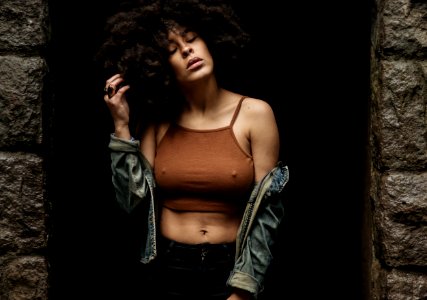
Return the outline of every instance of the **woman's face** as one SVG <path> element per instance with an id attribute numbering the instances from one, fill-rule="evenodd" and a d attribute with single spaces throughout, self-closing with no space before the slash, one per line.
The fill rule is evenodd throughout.
<path id="1" fill-rule="evenodd" d="M 178 27 L 168 32 L 168 43 L 169 61 L 175 74 L 178 83 L 183 84 L 192 82 L 213 75 L 213 62 L 212 57 L 208 49 L 206 44 L 196 32 L 190 31 L 182 27 Z"/>

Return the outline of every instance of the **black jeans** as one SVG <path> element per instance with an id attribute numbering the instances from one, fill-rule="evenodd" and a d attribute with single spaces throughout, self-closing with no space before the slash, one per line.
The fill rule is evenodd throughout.
<path id="1" fill-rule="evenodd" d="M 172 241 L 162 238 L 159 242 L 159 252 L 157 260 L 153 266 L 153 276 L 157 299 L 180 300 L 224 300 L 228 297 L 229 292 L 226 286 L 226 282 L 234 265 L 235 243 L 223 244 L 208 244 L 188 245 Z"/>

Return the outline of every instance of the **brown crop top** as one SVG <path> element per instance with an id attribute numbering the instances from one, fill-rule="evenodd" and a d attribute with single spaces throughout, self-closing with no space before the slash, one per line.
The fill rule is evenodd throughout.
<path id="1" fill-rule="evenodd" d="M 238 143 L 232 128 L 239 112 L 244 97 L 242 97 L 236 108 L 229 126 L 214 129 L 200 130 L 186 128 L 176 124 L 171 124 L 158 146 L 154 164 L 154 173 L 161 198 L 187 201 L 196 200 L 207 200 L 211 199 L 225 201 L 241 202 L 246 200 L 254 181 L 254 167 L 252 157 L 244 151 Z"/>

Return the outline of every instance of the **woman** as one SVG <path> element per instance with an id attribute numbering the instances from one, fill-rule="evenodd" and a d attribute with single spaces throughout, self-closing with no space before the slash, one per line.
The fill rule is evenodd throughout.
<path id="1" fill-rule="evenodd" d="M 111 151 L 113 182 L 118 202 L 129 212 L 142 203 L 147 205 L 147 233 L 141 255 L 141 263 L 153 265 L 153 277 L 161 288 L 156 293 L 157 299 L 254 299 L 262 292 L 264 278 L 272 258 L 271 250 L 283 213 L 282 190 L 288 179 L 288 169 L 279 160 L 279 135 L 273 111 L 266 101 L 245 96 L 225 88 L 224 78 L 228 67 L 235 66 L 231 60 L 248 37 L 238 24 L 231 8 L 217 1 L 183 1 L 144 2 L 138 6 L 124 6 L 120 12 L 109 19 L 109 36 L 101 48 L 99 57 L 104 60 L 106 69 L 115 73 L 106 80 L 104 99 L 114 120 L 114 129 L 109 146 Z"/>

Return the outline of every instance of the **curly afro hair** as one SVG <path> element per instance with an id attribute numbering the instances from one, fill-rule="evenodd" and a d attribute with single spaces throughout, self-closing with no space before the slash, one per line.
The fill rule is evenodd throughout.
<path id="1" fill-rule="evenodd" d="M 179 111 L 179 107 L 182 103 L 174 81 L 174 77 L 168 62 L 167 41 L 167 32 L 171 24 L 178 24 L 197 32 L 207 44 L 215 62 L 215 72 L 221 85 L 226 77 L 228 68 L 232 67 L 237 60 L 239 52 L 249 43 L 249 36 L 239 24 L 239 19 L 230 5 L 218 0 L 170 0 L 156 1 L 139 0 L 123 2 L 120 6 L 119 12 L 109 17 L 105 28 L 106 38 L 95 57 L 101 64 L 108 77 L 116 73 L 122 74 L 126 82 L 131 85 L 128 98 L 130 105 L 143 106 L 145 111 L 151 111 L 151 116 L 172 117 L 168 112 L 173 113 Z M 170 108 L 166 112 L 165 108 Z M 157 114 L 156 110 L 161 113 Z"/>

